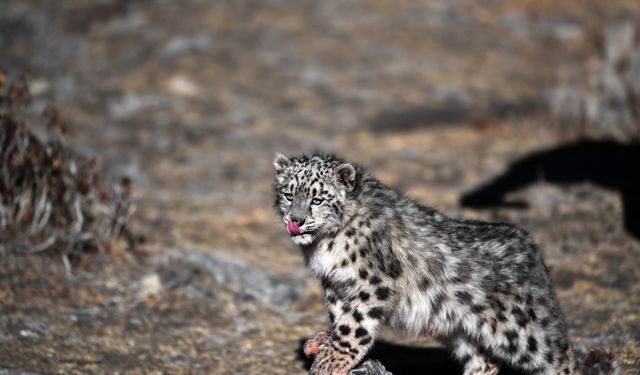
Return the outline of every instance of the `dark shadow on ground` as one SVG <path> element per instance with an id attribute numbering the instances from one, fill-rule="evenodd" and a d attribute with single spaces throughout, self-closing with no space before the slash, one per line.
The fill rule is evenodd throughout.
<path id="1" fill-rule="evenodd" d="M 491 104 L 486 108 L 473 108 L 457 104 L 448 104 L 441 106 L 421 106 L 398 111 L 385 111 L 380 114 L 372 121 L 371 130 L 379 132 L 397 132 L 411 130 L 424 127 L 460 124 L 468 123 L 472 120 L 487 117 L 498 119 L 505 119 L 514 116 L 523 116 L 538 112 L 544 109 L 544 102 L 534 98 L 524 98 L 514 102 L 496 102 Z"/>
<path id="2" fill-rule="evenodd" d="M 527 204 L 523 202 L 506 201 L 506 194 L 520 189 L 539 181 L 561 185 L 584 182 L 589 182 L 608 189 L 619 191 L 622 198 L 624 226 L 627 232 L 640 240 L 640 143 L 622 143 L 612 140 L 581 140 L 554 148 L 534 152 L 512 163 L 503 174 L 463 195 L 460 200 L 462 206 L 475 208 L 506 207 L 526 208 Z"/>
<path id="3" fill-rule="evenodd" d="M 372 350 L 367 357 L 377 359 L 386 369 L 394 375 L 420 375 L 427 374 L 450 375 L 458 375 L 462 374 L 462 368 L 446 349 L 442 348 L 425 348 L 402 345 L 395 344 L 383 341 L 377 341 Z M 299 359 L 303 361 L 306 369 L 309 369 L 312 363 L 312 358 L 307 358 L 301 350 L 305 340 L 301 340 L 297 354 Z M 500 371 L 500 375 L 517 375 L 520 373 L 508 368 L 504 368 Z"/>

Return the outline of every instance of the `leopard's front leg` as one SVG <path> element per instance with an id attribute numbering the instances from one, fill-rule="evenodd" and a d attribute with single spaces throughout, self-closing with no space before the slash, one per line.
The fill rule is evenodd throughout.
<path id="1" fill-rule="evenodd" d="M 306 356 L 311 357 L 315 356 L 320 349 L 330 344 L 330 337 L 332 329 L 331 328 L 327 330 L 318 332 L 304 343 L 303 350 Z M 325 286 L 324 293 L 324 300 L 328 311 L 329 318 L 332 328 L 335 323 L 336 316 L 342 314 L 341 305 L 337 303 L 338 299 L 335 292 L 331 289 Z"/>
<path id="2" fill-rule="evenodd" d="M 310 375 L 345 375 L 362 360 L 371 347 L 378 332 L 379 325 L 386 317 L 390 309 L 388 301 L 380 301 L 363 291 L 353 294 L 351 298 L 342 299 L 331 291 L 327 291 L 327 303 L 332 324 L 329 334 L 316 335 L 314 342 L 318 344 Z M 310 346 L 304 345 L 310 348 L 316 344 Z"/>

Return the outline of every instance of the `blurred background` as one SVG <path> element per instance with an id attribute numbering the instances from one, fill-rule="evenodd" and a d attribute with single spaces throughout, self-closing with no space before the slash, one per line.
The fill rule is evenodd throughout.
<path id="1" fill-rule="evenodd" d="M 290 155 L 320 151 L 334 152 L 368 167 L 382 181 L 451 216 L 511 221 L 528 230 L 543 250 L 577 352 L 601 346 L 617 352 L 623 375 L 635 373 L 640 365 L 640 68 L 640 3 L 635 0 L 531 1 L 527 0 L 339 1 L 234 0 L 226 1 L 62 1 L 0 0 L 1 133 L 0 278 L 0 373 L 147 373 L 304 374 L 308 365 L 299 351 L 302 341 L 327 325 L 319 286 L 306 272 L 302 256 L 288 238 L 272 207 L 273 158 L 277 151 Z M 404 337 L 385 330 L 374 354 L 394 375 L 460 371 L 433 340 Z"/>

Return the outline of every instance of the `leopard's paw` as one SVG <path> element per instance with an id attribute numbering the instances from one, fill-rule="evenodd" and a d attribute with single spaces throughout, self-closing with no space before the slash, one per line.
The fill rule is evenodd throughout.
<path id="1" fill-rule="evenodd" d="M 310 375 L 347 375 L 349 371 L 355 366 L 356 362 L 353 356 L 346 354 L 340 353 L 330 346 L 320 347 L 320 350 L 316 353 L 314 361 L 310 371 Z"/>
<path id="2" fill-rule="evenodd" d="M 328 345 L 330 339 L 328 333 L 321 331 L 316 334 L 311 338 L 304 343 L 303 350 L 306 356 L 309 357 L 315 356 L 320 349 Z"/>

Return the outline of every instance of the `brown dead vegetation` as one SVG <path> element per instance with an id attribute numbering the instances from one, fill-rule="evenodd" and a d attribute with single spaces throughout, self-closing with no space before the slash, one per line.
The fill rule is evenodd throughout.
<path id="1" fill-rule="evenodd" d="M 111 187 L 99 179 L 100 157 L 89 158 L 82 155 L 66 143 L 64 136 L 66 126 L 54 108 L 48 106 L 42 115 L 45 137 L 39 137 L 30 125 L 22 120 L 24 109 L 29 103 L 30 99 L 25 75 L 4 88 L 5 75 L 0 73 L 0 234 L 0 251 L 35 253 L 56 249 L 62 252 L 65 263 L 68 267 L 68 257 L 80 251 L 91 249 L 108 250 L 121 238 L 127 239 L 128 247 L 132 245 L 130 233 L 126 225 L 135 210 L 135 205 L 131 199 L 131 188 L 129 179 L 125 178 Z"/>

